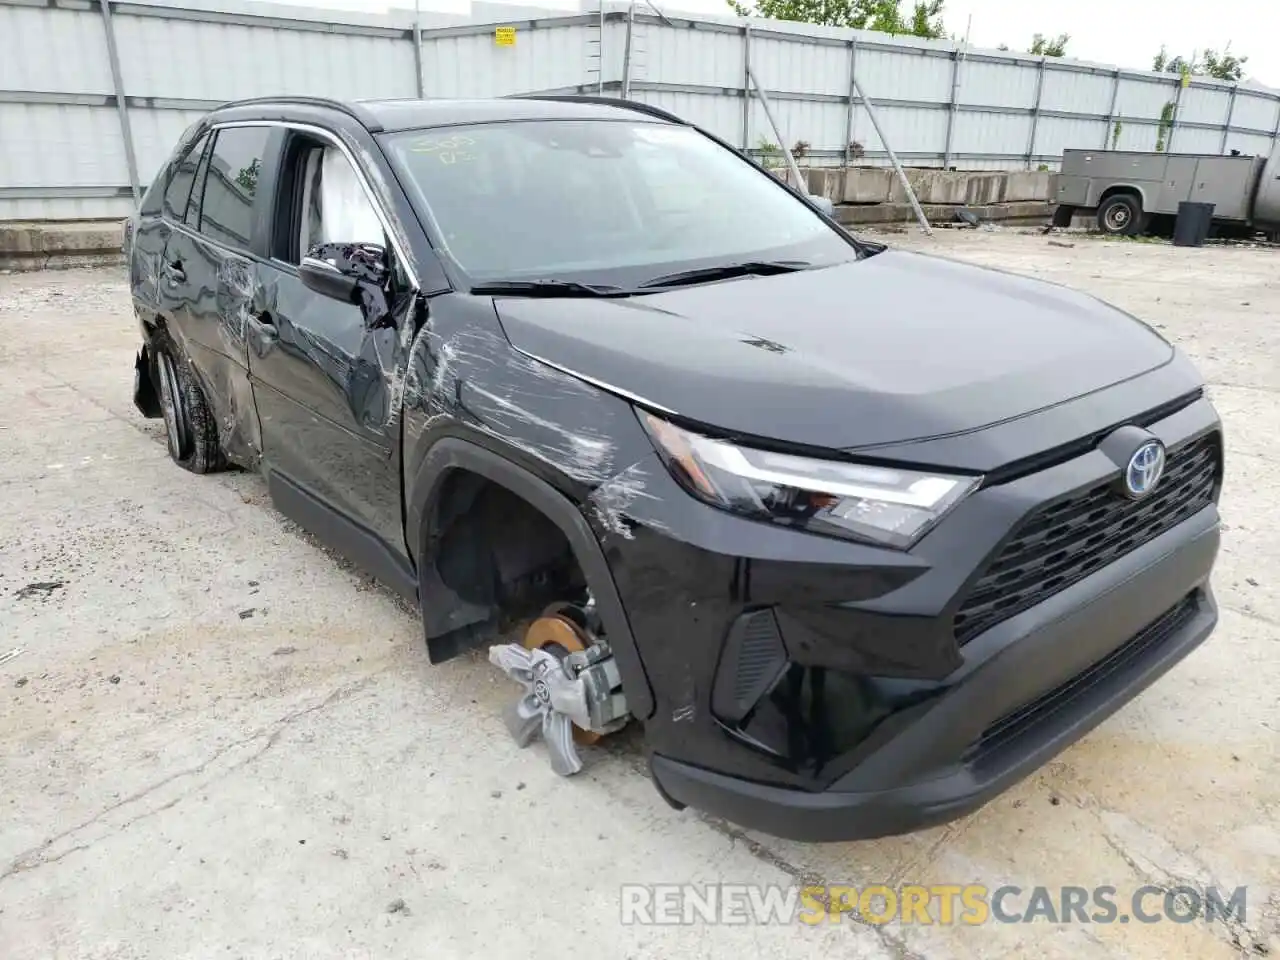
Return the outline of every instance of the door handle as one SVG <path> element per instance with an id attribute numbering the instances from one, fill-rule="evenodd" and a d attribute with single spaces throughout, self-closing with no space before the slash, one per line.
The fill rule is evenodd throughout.
<path id="1" fill-rule="evenodd" d="M 181 261 L 170 261 L 165 263 L 165 272 L 171 280 L 178 282 L 185 282 L 186 278 L 185 270 L 182 265 Z"/>
<path id="2" fill-rule="evenodd" d="M 270 313 L 264 310 L 255 311 L 251 310 L 249 315 L 253 322 L 259 329 L 261 337 L 264 342 L 274 342 L 278 335 L 273 319 Z"/>

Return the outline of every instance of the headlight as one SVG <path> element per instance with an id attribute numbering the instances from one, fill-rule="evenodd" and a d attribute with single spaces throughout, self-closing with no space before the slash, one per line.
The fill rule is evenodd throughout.
<path id="1" fill-rule="evenodd" d="M 642 411 L 639 416 L 673 476 L 692 494 L 709 503 L 737 513 L 801 527 L 817 532 L 906 549 L 918 541 L 937 521 L 980 484 L 981 476 L 939 474 L 809 458 L 749 448 L 695 434 Z"/>

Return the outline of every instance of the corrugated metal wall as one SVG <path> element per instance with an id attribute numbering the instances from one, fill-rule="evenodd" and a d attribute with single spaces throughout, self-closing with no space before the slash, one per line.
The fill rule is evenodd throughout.
<path id="1" fill-rule="evenodd" d="M 292 93 L 348 98 L 488 96 L 535 91 L 620 93 L 628 27 L 626 6 L 606 3 L 605 12 L 518 21 L 515 46 L 496 44 L 493 24 L 463 24 L 422 31 L 421 74 L 416 76 L 412 22 L 403 15 L 369 17 L 235 0 L 183 0 L 182 6 L 97 0 L 0 0 L 0 219 L 123 216 L 132 208 L 130 157 L 122 133 L 122 113 L 131 131 L 136 179 L 145 186 L 185 127 L 218 102 L 249 96 Z M 631 30 L 630 96 L 671 110 L 749 149 L 777 140 L 758 101 L 744 97 L 748 65 L 770 96 L 787 145 L 806 142 L 808 164 L 841 163 L 849 150 L 864 163 L 886 163 L 886 151 L 851 83 L 852 68 L 895 151 L 907 164 L 980 169 L 1055 167 L 1065 147 L 1155 149 L 1166 104 L 1176 103 L 1173 126 L 1162 133 L 1166 148 L 1178 152 L 1269 152 L 1280 127 L 1280 92 L 1197 79 L 1184 89 L 1175 77 L 1070 61 L 958 48 L 952 43 L 778 22 L 661 18 L 637 8 Z M 113 77 L 107 30 L 114 39 L 119 76 Z"/>

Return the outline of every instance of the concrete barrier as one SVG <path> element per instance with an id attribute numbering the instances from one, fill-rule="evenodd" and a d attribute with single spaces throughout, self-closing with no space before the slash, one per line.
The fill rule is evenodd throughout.
<path id="1" fill-rule="evenodd" d="M 122 259 L 123 222 L 118 220 L 94 221 L 0 222 L 0 270 L 22 271 L 120 263 Z"/>
<path id="2" fill-rule="evenodd" d="M 915 225 L 915 216 L 910 203 L 855 204 L 836 206 L 836 221 L 848 226 L 867 226 L 900 224 Z M 984 222 L 1009 224 L 1046 224 L 1052 215 L 1054 205 L 1044 201 L 1020 201 L 980 205 L 966 204 L 966 208 Z M 955 213 L 959 206 L 950 204 L 922 204 L 923 212 L 933 225 L 956 223 Z"/>
<path id="3" fill-rule="evenodd" d="M 1046 171 L 951 171 L 911 167 L 905 171 L 920 204 L 981 205 L 1050 200 L 1050 173 Z M 852 167 L 846 168 L 811 168 L 806 172 L 810 192 L 827 198 L 837 204 L 905 203 L 908 197 L 893 169 L 880 167 Z"/>

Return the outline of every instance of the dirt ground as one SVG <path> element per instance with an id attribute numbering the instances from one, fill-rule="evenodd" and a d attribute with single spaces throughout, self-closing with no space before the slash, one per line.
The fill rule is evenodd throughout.
<path id="1" fill-rule="evenodd" d="M 260 479 L 239 472 L 198 479 L 169 464 L 158 421 L 144 421 L 130 405 L 135 331 L 121 269 L 0 276 L 0 803 L 0 954 L 5 958 L 291 958 L 648 957 L 1118 958 L 1153 960 L 1280 956 L 1280 278 L 1280 250 L 1115 242 L 996 231 L 893 236 L 888 241 L 1081 287 L 1155 324 L 1197 360 L 1228 427 L 1224 546 L 1214 580 L 1223 618 L 1212 639 L 1144 695 L 1044 769 L 964 821 L 915 835 L 867 843 L 808 846 L 747 834 L 693 812 L 672 812 L 649 785 L 635 736 L 590 752 L 588 771 L 568 782 L 553 776 L 540 746 L 518 752 L 506 737 L 498 712 L 514 689 L 479 656 L 430 668 L 413 614 L 366 578 L 327 554 L 272 510 Z M 923 884 L 1115 887 L 1121 904 L 1140 886 L 1248 888 L 1245 920 L 1141 923 L 829 924 L 623 925 L 621 884 Z"/>

